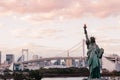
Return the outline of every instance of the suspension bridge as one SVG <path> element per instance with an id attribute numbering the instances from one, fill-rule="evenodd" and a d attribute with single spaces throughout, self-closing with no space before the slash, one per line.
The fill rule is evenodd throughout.
<path id="1" fill-rule="evenodd" d="M 28 60 L 28 55 L 29 55 L 28 51 L 30 50 L 26 49 L 22 49 L 22 55 L 17 62 L 14 63 L 14 69 L 17 70 L 32 69 L 39 69 L 40 67 L 53 68 L 58 68 L 73 67 L 88 67 L 85 54 L 86 53 L 85 50 L 85 40 L 83 40 L 81 41 L 70 48 L 58 54 L 57 53 L 57 57 L 53 57 L 41 58 L 32 60 Z M 108 68 L 110 70 L 116 70 L 116 67 L 119 71 L 120 70 L 119 66 L 120 68 L 120 58 L 117 58 L 117 60 L 114 58 L 104 57 L 103 55 L 103 59 L 102 58 L 101 63 L 103 67 L 104 68 Z M 24 60 L 25 56 L 24 58 L 24 52 L 27 53 L 27 60 Z M 80 54 L 80 56 L 74 57 L 72 56 L 76 54 Z M 111 64 L 111 67 L 110 67 L 107 65 L 105 64 L 109 64 L 107 63 Z M 104 60 L 104 62 L 102 61 L 103 60 Z M 67 57 L 66 55 L 67 53 Z"/>

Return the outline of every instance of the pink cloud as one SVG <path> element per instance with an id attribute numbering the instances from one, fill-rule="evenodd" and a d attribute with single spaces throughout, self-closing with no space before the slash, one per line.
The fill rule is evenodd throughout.
<path id="1" fill-rule="evenodd" d="M 31 15 L 30 19 L 39 20 L 44 20 L 59 19 L 59 17 L 62 17 L 66 19 L 73 18 L 80 18 L 82 16 L 90 15 L 98 17 L 105 17 L 113 15 L 119 15 L 120 13 L 120 7 L 119 9 L 120 5 L 119 6 L 120 2 L 119 0 L 113 1 L 115 0 L 98 0 L 95 2 L 92 0 L 35 0 L 37 1 L 33 0 L 12 0 L 4 1 L 6 0 L 1 0 L 0 3 L 0 10 L 2 13 L 7 12 L 17 13 L 22 15 L 24 14 L 29 15 L 27 14 Z M 48 15 L 45 15 L 46 14 Z"/>
<path id="2" fill-rule="evenodd" d="M 91 4 L 91 11 L 89 11 L 99 17 L 106 17 L 112 15 L 119 15 L 120 13 L 120 8 L 118 7 L 120 7 L 119 3 L 120 5 L 120 0 L 115 0 L 117 1 L 111 0 L 99 0 L 98 2 Z"/>
<path id="3" fill-rule="evenodd" d="M 0 0 L 1 7 L 7 10 L 10 10 L 14 12 L 23 13 L 40 13 L 44 12 L 42 13 L 47 12 L 51 12 L 52 11 L 61 9 L 65 7 L 69 6 L 69 2 L 67 5 L 66 2 L 68 0 L 59 0 L 61 1 L 57 0 L 48 0 L 50 1 L 42 0 L 35 0 L 37 1 L 31 0 L 20 0 L 6 1 L 2 0 L 1 2 Z M 71 4 L 71 2 L 73 1 L 69 0 Z"/>

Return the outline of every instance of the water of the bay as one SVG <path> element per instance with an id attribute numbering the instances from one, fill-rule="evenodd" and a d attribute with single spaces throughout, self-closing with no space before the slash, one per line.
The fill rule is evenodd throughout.
<path id="1" fill-rule="evenodd" d="M 88 78 L 82 77 L 65 77 L 63 78 L 44 78 L 41 80 L 81 80 L 86 79 Z M 120 77 L 101 77 L 103 78 L 99 80 L 120 80 Z"/>
<path id="2" fill-rule="evenodd" d="M 85 78 L 81 77 L 67 77 L 63 78 L 44 78 L 41 80 L 83 80 Z"/>

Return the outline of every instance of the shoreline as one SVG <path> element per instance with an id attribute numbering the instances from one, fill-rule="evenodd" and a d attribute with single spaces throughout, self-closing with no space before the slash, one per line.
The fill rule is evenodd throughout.
<path id="1" fill-rule="evenodd" d="M 43 75 L 43 78 L 54 78 L 61 77 L 59 78 L 70 77 L 88 77 L 90 75 L 83 75 L 85 76 L 78 74 L 52 74 L 48 75 Z M 104 75 L 100 77 L 120 77 L 119 75 L 107 75 L 109 76 Z"/>

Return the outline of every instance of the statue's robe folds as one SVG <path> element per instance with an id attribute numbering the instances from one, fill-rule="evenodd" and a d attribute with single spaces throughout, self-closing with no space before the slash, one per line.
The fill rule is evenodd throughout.
<path id="1" fill-rule="evenodd" d="M 100 78 L 100 58 L 102 58 L 103 51 L 102 47 L 101 49 L 98 47 L 99 46 L 94 43 L 92 45 L 91 42 L 88 46 L 88 53 L 87 51 L 88 58 L 88 62 L 90 73 L 90 78 Z"/>

